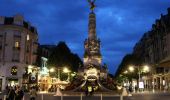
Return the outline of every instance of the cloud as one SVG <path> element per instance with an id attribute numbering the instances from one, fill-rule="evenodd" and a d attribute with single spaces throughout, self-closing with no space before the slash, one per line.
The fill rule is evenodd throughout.
<path id="1" fill-rule="evenodd" d="M 108 63 L 110 72 L 114 73 L 116 70 L 124 55 L 128 53 L 131 53 L 136 42 L 140 39 L 144 32 L 149 31 L 156 18 L 157 19 L 160 18 L 160 13 L 166 14 L 168 8 L 170 4 L 170 0 L 96 0 L 97 9 L 95 10 L 97 19 L 97 34 L 101 41 L 101 50 L 103 57 L 103 62 Z M 84 51 L 84 41 L 88 34 L 88 17 L 89 9 L 88 4 L 86 0 L 27 0 L 0 0 L 0 15 L 5 16 L 12 16 L 18 13 L 23 14 L 26 20 L 36 27 L 39 33 L 39 40 L 41 44 L 55 44 L 61 41 L 66 41 L 66 42 L 74 53 L 78 53 L 82 58 Z"/>

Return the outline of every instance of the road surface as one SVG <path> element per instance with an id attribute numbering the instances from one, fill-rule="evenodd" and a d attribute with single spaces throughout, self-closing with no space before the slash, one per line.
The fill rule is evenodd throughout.
<path id="1" fill-rule="evenodd" d="M 36 100 L 101 100 L 101 95 L 99 94 L 92 96 L 84 96 L 83 94 L 82 99 L 81 98 L 81 96 L 79 95 L 75 95 L 75 93 L 73 97 L 73 95 L 71 96 L 72 95 L 66 96 L 54 96 L 54 94 L 38 94 L 37 98 Z M 162 93 L 158 92 L 160 93 L 143 93 L 133 94 L 132 96 L 124 97 L 123 96 L 123 100 L 170 100 L 170 92 L 168 93 L 167 91 L 166 93 L 160 92 Z M 116 95 L 102 95 L 102 100 L 120 100 L 120 96 Z M 24 100 L 29 100 L 29 94 L 25 94 L 25 96 Z M 3 97 L 2 95 L 1 97 Z"/>

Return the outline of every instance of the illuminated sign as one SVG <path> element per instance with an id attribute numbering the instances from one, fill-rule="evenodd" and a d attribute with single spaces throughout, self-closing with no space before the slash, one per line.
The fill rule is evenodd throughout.
<path id="1" fill-rule="evenodd" d="M 144 88 L 144 83 L 143 82 L 139 82 L 139 88 L 142 89 Z"/>

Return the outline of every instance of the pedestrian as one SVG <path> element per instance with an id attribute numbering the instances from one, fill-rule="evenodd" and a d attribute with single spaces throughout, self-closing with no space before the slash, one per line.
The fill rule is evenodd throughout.
<path id="1" fill-rule="evenodd" d="M 35 88 L 33 86 L 30 91 L 30 100 L 35 100 L 37 96 L 37 93 Z"/>
<path id="2" fill-rule="evenodd" d="M 135 85 L 135 89 L 136 93 L 138 89 L 137 86 L 138 85 Z"/>
<path id="3" fill-rule="evenodd" d="M 16 91 L 15 92 L 16 96 L 15 94 L 15 100 L 22 100 L 24 95 L 23 89 L 22 91 L 21 88 L 18 86 Z"/>
<path id="4" fill-rule="evenodd" d="M 90 95 L 92 96 L 94 92 L 94 87 L 92 85 Z"/>
<path id="5" fill-rule="evenodd" d="M 130 93 L 133 92 L 132 87 L 132 85 L 129 86 L 129 91 Z"/>
<path id="6" fill-rule="evenodd" d="M 13 87 L 10 87 L 9 91 L 8 92 L 6 100 L 15 100 L 15 95 L 16 95 L 14 90 Z"/>
<path id="7" fill-rule="evenodd" d="M 86 85 L 85 90 L 85 95 L 88 96 L 88 87 Z"/>

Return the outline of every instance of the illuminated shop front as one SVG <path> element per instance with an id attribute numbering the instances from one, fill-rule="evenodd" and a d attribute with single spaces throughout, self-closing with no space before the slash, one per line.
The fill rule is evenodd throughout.
<path id="1" fill-rule="evenodd" d="M 50 80 L 52 79 L 48 76 L 43 76 L 42 78 L 42 76 L 38 78 L 38 84 L 40 91 L 48 91 L 49 88 L 51 84 Z"/>
<path id="2" fill-rule="evenodd" d="M 53 72 L 51 68 L 49 71 L 46 67 L 43 67 L 41 71 L 39 73 L 38 80 L 38 84 L 40 91 L 48 92 L 46 91 L 51 92 L 56 92 L 57 90 L 57 88 L 64 89 L 65 89 L 65 88 L 69 83 L 69 79 L 68 77 L 67 81 L 61 81 L 60 78 L 60 72 L 59 74 L 60 69 L 58 69 L 58 78 L 52 77 L 48 74 L 51 72 Z M 65 69 L 64 71 L 67 71 L 65 72 L 69 71 Z"/>
<path id="3" fill-rule="evenodd" d="M 34 86 L 38 86 L 38 74 L 39 68 L 38 68 L 35 66 L 28 65 L 30 66 L 26 67 L 25 72 L 25 74 L 23 74 L 23 79 L 22 83 L 24 88 L 26 91 L 30 89 L 30 87 Z"/>
<path id="4" fill-rule="evenodd" d="M 14 67 L 11 67 L 10 71 L 11 77 L 7 77 L 6 79 L 8 82 L 8 86 L 12 86 L 19 85 L 19 81 L 17 77 L 14 77 L 18 74 L 18 70 L 17 66 L 12 66 Z"/>

